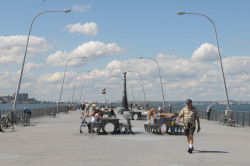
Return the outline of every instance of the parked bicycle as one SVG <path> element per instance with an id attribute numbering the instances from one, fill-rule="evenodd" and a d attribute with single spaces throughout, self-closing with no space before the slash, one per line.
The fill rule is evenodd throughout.
<path id="1" fill-rule="evenodd" d="M 11 119 L 12 119 L 11 116 L 11 112 L 6 112 L 8 113 L 5 113 L 1 116 L 0 121 L 0 123 L 2 131 L 5 131 L 9 130 L 14 131 L 14 125 Z"/>
<path id="2" fill-rule="evenodd" d="M 30 122 L 31 114 L 32 114 L 30 109 L 25 108 L 23 112 L 23 113 L 22 117 L 18 119 L 19 123 L 20 124 L 24 126 L 30 126 Z"/>

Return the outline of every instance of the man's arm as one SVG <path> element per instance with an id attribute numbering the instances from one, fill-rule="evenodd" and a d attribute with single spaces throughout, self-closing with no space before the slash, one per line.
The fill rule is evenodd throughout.
<path id="1" fill-rule="evenodd" d="M 177 125 L 178 124 L 180 120 L 180 117 L 181 119 L 184 115 L 184 113 L 182 109 L 181 111 L 177 117 L 176 120 Z"/>
<path id="2" fill-rule="evenodd" d="M 197 121 L 198 127 L 197 132 L 199 132 L 201 130 L 199 117 L 197 117 Z"/>

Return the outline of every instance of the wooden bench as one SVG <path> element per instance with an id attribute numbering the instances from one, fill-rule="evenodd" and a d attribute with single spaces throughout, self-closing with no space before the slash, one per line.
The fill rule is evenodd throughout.
<path id="1" fill-rule="evenodd" d="M 159 134 L 167 134 L 165 133 L 172 134 L 181 134 L 183 129 L 183 126 L 178 124 L 176 124 L 175 125 L 174 120 L 169 119 L 165 120 L 167 121 L 159 120 L 155 123 L 152 123 L 144 124 L 144 128 L 146 132 L 150 133 Z M 170 132 L 167 131 L 170 129 Z"/>
<path id="2" fill-rule="evenodd" d="M 119 123 L 119 130 L 121 134 L 129 134 L 130 133 L 129 124 L 127 123 Z M 132 127 L 132 126 L 131 125 L 131 127 Z"/>
<path id="3" fill-rule="evenodd" d="M 221 125 L 222 121 L 224 126 L 226 124 L 228 126 L 234 126 L 235 128 L 236 121 L 231 119 L 232 118 L 228 118 L 230 117 L 226 115 L 223 115 L 223 117 L 221 117 L 219 122 Z"/>
<path id="4" fill-rule="evenodd" d="M 97 134 L 101 134 L 100 130 L 103 128 L 103 124 L 99 122 L 92 122 L 90 126 L 91 132 L 91 133 L 95 133 L 95 130 L 93 129 L 96 129 Z"/>
<path id="5" fill-rule="evenodd" d="M 227 125 L 230 126 L 236 127 L 235 126 L 236 121 L 231 119 L 228 119 L 227 121 Z"/>

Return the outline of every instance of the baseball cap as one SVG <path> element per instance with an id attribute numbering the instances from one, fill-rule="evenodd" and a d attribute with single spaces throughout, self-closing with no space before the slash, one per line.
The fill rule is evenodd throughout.
<path id="1" fill-rule="evenodd" d="M 191 99 L 187 99 L 186 102 L 186 104 L 192 103 L 192 100 Z"/>

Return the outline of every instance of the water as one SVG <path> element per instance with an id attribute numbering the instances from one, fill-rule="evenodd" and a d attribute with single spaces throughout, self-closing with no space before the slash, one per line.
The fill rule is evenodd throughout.
<path id="1" fill-rule="evenodd" d="M 45 108 L 56 107 L 56 104 L 52 104 L 52 103 L 50 104 L 17 104 L 16 108 L 18 109 L 31 108 L 29 109 L 38 108 Z M 232 104 L 231 107 L 233 111 L 250 111 L 250 104 Z M 12 104 L 0 104 L 0 110 L 11 110 L 12 108 Z M 213 106 L 213 110 L 226 110 L 226 105 L 217 104 Z M 209 104 L 198 104 L 194 103 L 193 105 L 197 108 L 202 110 L 206 110 L 206 109 Z M 184 107 L 186 105 L 178 103 L 173 103 L 172 106 L 173 109 L 180 109 Z M 149 107 L 158 107 L 162 106 L 161 103 L 151 103 L 150 102 Z M 121 105 L 121 103 L 112 103 L 113 106 L 117 106 L 120 107 Z M 166 104 L 167 106 L 169 105 L 167 104 Z M 99 107 L 99 104 L 98 105 Z"/>
<path id="2" fill-rule="evenodd" d="M 232 110 L 235 111 L 250 111 L 250 104 L 234 104 L 230 105 Z M 226 110 L 227 106 L 226 108 L 226 105 L 217 104 L 213 106 L 213 110 Z M 209 104 L 199 105 L 193 104 L 197 109 L 206 110 L 208 105 Z M 173 105 L 173 108 L 175 108 L 179 109 L 184 107 L 184 104 L 179 104 L 177 105 Z"/>
<path id="3" fill-rule="evenodd" d="M 230 105 L 232 110 L 235 111 L 245 111 L 250 112 L 250 104 L 232 104 Z M 198 109 L 202 110 L 206 110 L 208 105 L 212 104 L 210 103 L 203 104 L 197 103 L 193 103 L 194 106 Z M 226 105 L 220 104 L 217 104 L 213 105 L 213 110 L 226 110 Z M 183 102 L 183 104 L 177 103 L 172 103 L 172 109 L 176 110 L 177 109 L 181 109 L 185 106 Z M 162 103 L 160 102 L 158 103 L 149 103 L 149 107 L 161 107 L 162 105 Z M 113 106 L 121 107 L 121 103 L 112 103 Z M 143 106 L 143 104 L 140 104 L 140 106 Z M 167 102 L 165 105 L 168 106 Z M 100 105 L 102 105 L 101 103 Z M 130 105 L 129 106 L 130 108 Z"/>
<path id="4" fill-rule="evenodd" d="M 52 104 L 53 103 L 49 104 L 18 104 L 16 105 L 16 109 L 23 109 L 27 108 L 31 109 L 38 108 L 47 108 L 56 107 L 56 104 Z M 0 110 L 11 110 L 13 106 L 12 104 L 0 104 Z"/>

